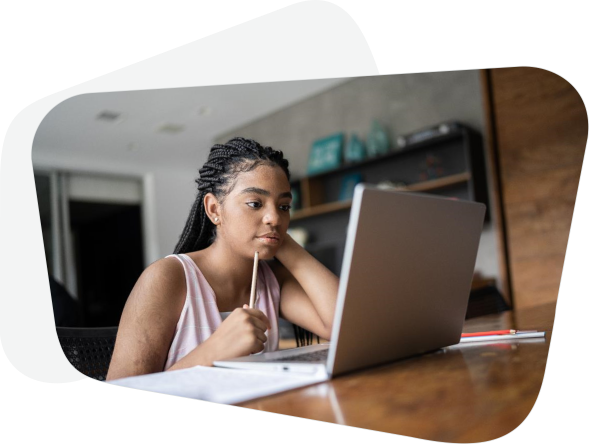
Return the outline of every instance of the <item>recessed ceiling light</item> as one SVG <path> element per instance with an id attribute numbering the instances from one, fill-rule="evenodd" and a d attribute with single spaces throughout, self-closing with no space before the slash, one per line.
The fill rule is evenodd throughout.
<path id="1" fill-rule="evenodd" d="M 122 119 L 123 116 L 122 113 L 108 110 L 105 110 L 101 112 L 96 116 L 97 121 L 98 120 L 103 121 L 111 123 L 119 123 Z"/>
<path id="2" fill-rule="evenodd" d="M 178 133 L 184 131 L 185 127 L 184 125 L 180 124 L 168 123 L 164 123 L 158 127 L 156 131 L 158 132 L 172 134 Z"/>

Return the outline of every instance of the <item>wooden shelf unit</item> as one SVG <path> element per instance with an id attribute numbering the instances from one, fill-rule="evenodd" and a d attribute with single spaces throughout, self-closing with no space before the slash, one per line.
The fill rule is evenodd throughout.
<path id="1" fill-rule="evenodd" d="M 350 174 L 361 174 L 364 182 L 376 184 L 383 181 L 405 184 L 394 188 L 400 191 L 426 192 L 488 203 L 484 158 L 481 135 L 464 125 L 459 125 L 457 129 L 443 135 L 416 143 L 403 149 L 391 151 L 386 154 L 355 163 L 345 164 L 339 168 L 292 181 L 292 187 L 298 191 L 300 197 L 298 207 L 293 208 L 290 221 L 302 221 L 307 218 L 349 209 L 351 205 L 350 196 L 340 200 L 339 191 L 346 176 Z M 433 168 L 437 171 L 432 175 L 426 166 L 432 159 L 440 163 Z"/>
<path id="2" fill-rule="evenodd" d="M 468 182 L 472 176 L 469 172 L 465 172 L 437 179 L 435 179 L 403 187 L 396 188 L 395 191 L 423 192 L 436 190 L 455 185 Z M 306 218 L 342 210 L 351 209 L 352 200 L 340 201 L 332 202 L 310 206 L 304 209 L 294 212 L 291 217 L 291 220 L 301 220 Z"/>

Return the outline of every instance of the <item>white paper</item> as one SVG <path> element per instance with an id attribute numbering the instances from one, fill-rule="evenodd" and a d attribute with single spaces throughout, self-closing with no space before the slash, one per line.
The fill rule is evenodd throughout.
<path id="1" fill-rule="evenodd" d="M 107 382 L 115 385 L 173 395 L 226 404 L 233 404 L 328 380 L 325 370 L 321 370 L 314 374 L 301 374 L 282 372 L 267 372 L 198 366 L 192 368 L 124 378 Z"/>

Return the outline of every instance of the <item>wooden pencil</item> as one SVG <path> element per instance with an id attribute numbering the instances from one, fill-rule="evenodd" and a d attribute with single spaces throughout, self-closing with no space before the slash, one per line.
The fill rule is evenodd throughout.
<path id="1" fill-rule="evenodd" d="M 258 266 L 259 254 L 256 250 L 255 254 L 254 259 L 253 273 L 251 291 L 250 296 L 250 308 L 257 308 L 255 307 L 256 301 L 256 289 Z"/>

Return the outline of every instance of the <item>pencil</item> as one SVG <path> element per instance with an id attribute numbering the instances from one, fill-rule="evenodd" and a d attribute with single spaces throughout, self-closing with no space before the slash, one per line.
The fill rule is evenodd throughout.
<path id="1" fill-rule="evenodd" d="M 250 308 L 255 308 L 256 300 L 256 285 L 257 277 L 258 265 L 259 255 L 257 251 L 255 253 L 254 260 L 253 273 L 251 290 L 250 297 Z"/>

